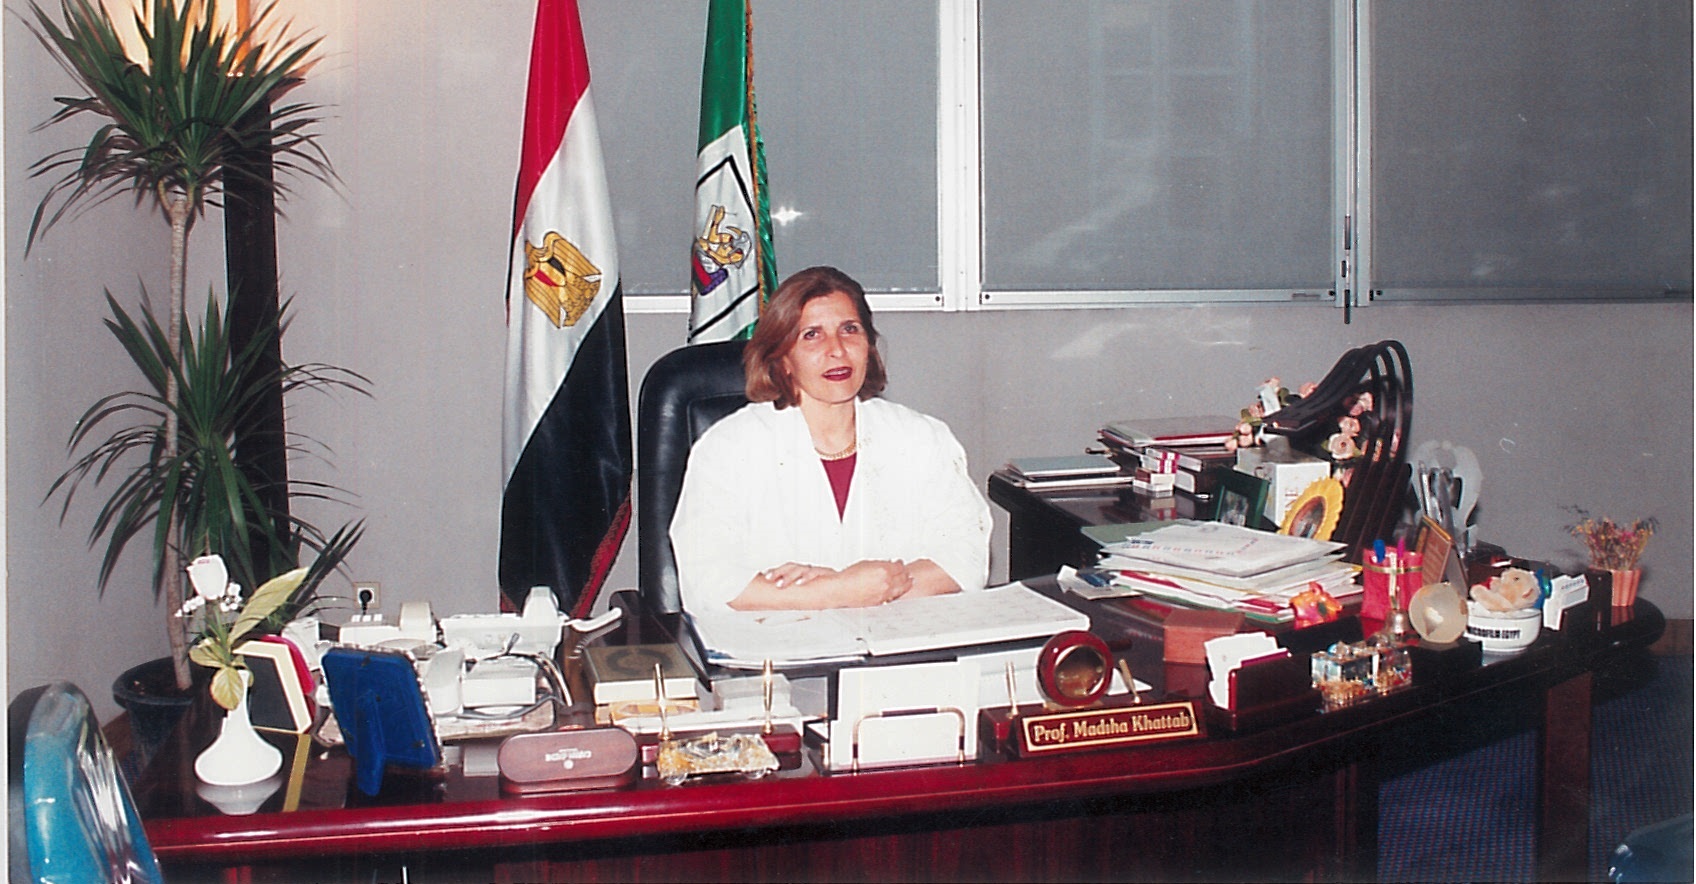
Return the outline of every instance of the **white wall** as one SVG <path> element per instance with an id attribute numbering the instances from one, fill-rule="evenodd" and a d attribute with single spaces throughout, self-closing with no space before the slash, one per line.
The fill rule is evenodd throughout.
<path id="1" fill-rule="evenodd" d="M 69 92 L 67 81 L 12 14 L 5 16 L 6 284 L 7 519 L 8 697 L 31 685 L 61 678 L 76 680 L 99 703 L 124 662 L 162 653 L 166 646 L 164 620 L 154 613 L 141 559 L 126 562 L 103 597 L 94 588 L 99 556 L 89 552 L 84 539 L 94 514 L 93 497 L 80 498 L 60 527 L 58 503 L 41 503 L 52 479 L 68 465 L 64 445 L 76 418 L 99 394 L 124 388 L 128 362 L 100 323 L 106 309 L 100 293 L 108 287 L 128 305 L 136 302 L 139 277 L 162 294 L 168 270 L 168 228 L 161 220 L 132 213 L 124 196 L 105 208 L 57 226 L 25 258 L 24 245 L 31 214 L 46 185 L 27 177 L 29 164 L 50 152 L 86 141 L 89 131 L 28 133 L 53 111 L 52 96 Z"/>
<path id="2" fill-rule="evenodd" d="M 374 397 L 293 402 L 290 425 L 330 444 L 335 469 L 303 463 L 297 470 L 357 492 L 361 511 L 315 511 L 323 523 L 363 513 L 370 530 L 351 561 L 354 578 L 382 580 L 388 604 L 422 597 L 443 614 L 491 609 L 495 602 L 505 259 L 532 7 L 528 0 L 468 4 L 362 0 L 287 0 L 287 12 L 325 36 L 325 58 L 299 96 L 327 104 L 323 143 L 344 180 L 339 195 L 302 182 L 279 229 L 283 288 L 299 310 L 284 355 L 346 366 L 372 377 Z M 1483 536 L 1521 554 L 1575 561 L 1579 548 L 1563 532 L 1570 503 L 1622 517 L 1659 516 L 1663 532 L 1650 547 L 1643 593 L 1673 616 L 1691 617 L 1692 311 L 1684 305 L 1370 307 L 1344 326 L 1340 310 L 1262 306 L 1155 307 L 1108 311 L 882 315 L 894 398 L 948 420 L 980 478 L 1012 456 L 1079 450 L 1112 417 L 1237 409 L 1265 376 L 1316 381 L 1348 346 L 1393 337 L 1409 346 L 1417 391 L 1412 442 L 1442 438 L 1473 448 L 1484 465 Z M 13 16 L 6 17 L 6 328 L 10 695 L 35 682 L 70 677 L 104 705 L 109 682 L 125 666 L 165 650 L 162 617 L 144 587 L 144 557 L 130 557 L 104 598 L 92 588 L 99 558 L 83 542 L 93 509 L 79 504 L 62 525 L 40 496 L 66 463 L 63 444 L 75 418 L 97 395 L 135 382 L 100 322 L 102 286 L 133 301 L 137 277 L 162 292 L 166 275 L 164 225 L 117 200 L 55 230 L 25 259 L 20 242 L 42 185 L 26 178 L 28 162 L 88 131 L 29 133 L 68 85 Z M 659 355 L 684 340 L 682 315 L 629 317 L 631 385 Z M 191 293 L 212 283 L 221 244 L 216 215 L 195 234 Z M 628 543 L 612 580 L 634 584 L 634 550 Z M 1004 529 L 995 538 L 997 574 L 1004 573 Z M 691 144 L 679 146 L 679 163 L 693 163 Z"/>

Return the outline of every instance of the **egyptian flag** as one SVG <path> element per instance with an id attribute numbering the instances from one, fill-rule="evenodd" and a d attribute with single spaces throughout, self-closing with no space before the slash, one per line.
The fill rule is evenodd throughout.
<path id="1" fill-rule="evenodd" d="M 589 69 L 576 0 L 539 0 L 532 46 L 506 303 L 508 329 L 503 447 L 505 476 L 499 559 L 499 583 L 506 596 L 520 604 L 533 585 L 553 588 L 562 610 L 586 615 L 615 558 L 629 523 L 632 459 L 623 306 L 612 218 L 591 93 Z"/>
<path id="2" fill-rule="evenodd" d="M 748 0 L 710 0 L 701 89 L 694 239 L 691 255 L 691 313 L 688 340 L 690 344 L 747 337 L 776 284 L 763 146 L 757 128 L 753 87 L 752 18 Z"/>

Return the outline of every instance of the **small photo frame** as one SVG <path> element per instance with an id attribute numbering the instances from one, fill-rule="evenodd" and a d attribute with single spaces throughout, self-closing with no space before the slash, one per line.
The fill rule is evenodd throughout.
<path id="1" fill-rule="evenodd" d="M 1466 572 L 1451 534 L 1437 522 L 1428 516 L 1422 516 L 1417 548 L 1421 555 L 1422 580 L 1426 585 L 1447 581 L 1465 593 L 1467 589 Z"/>
<path id="2" fill-rule="evenodd" d="M 1234 469 L 1220 470 L 1215 517 L 1215 522 L 1259 529 L 1265 529 L 1264 507 L 1269 485 L 1265 479 Z"/>
<path id="3" fill-rule="evenodd" d="M 328 649 L 321 658 L 332 709 L 349 753 L 355 761 L 355 784 L 364 795 L 377 796 L 382 784 L 385 767 L 391 764 L 410 769 L 429 769 L 441 762 L 441 745 L 412 659 L 399 651 L 338 646 Z"/>
<path id="4" fill-rule="evenodd" d="M 250 719 L 254 727 L 258 729 L 298 734 L 307 732 L 313 726 L 316 710 L 312 697 L 315 686 L 302 654 L 290 641 L 274 636 L 265 636 L 240 644 L 235 652 L 243 658 L 253 677 L 248 700 Z"/>

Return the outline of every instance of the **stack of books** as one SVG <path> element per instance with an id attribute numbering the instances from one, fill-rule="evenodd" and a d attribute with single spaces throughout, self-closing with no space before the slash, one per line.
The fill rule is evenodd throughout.
<path id="1" fill-rule="evenodd" d="M 1132 473 L 1108 456 L 1100 454 L 1082 454 L 1042 457 L 1014 458 L 1007 463 L 1004 475 L 1017 486 L 1039 490 L 1101 486 L 1123 485 L 1132 482 Z"/>
<path id="2" fill-rule="evenodd" d="M 1286 622 L 1295 616 L 1289 602 L 1297 595 L 1315 585 L 1338 600 L 1360 594 L 1357 567 L 1341 561 L 1344 545 L 1213 522 L 1174 522 L 1157 527 L 1136 525 L 1126 530 L 1124 539 L 1103 543 L 1100 568 L 1111 573 L 1113 584 L 1157 598 L 1194 607 L 1237 611 L 1262 622 Z"/>
<path id="3" fill-rule="evenodd" d="M 665 709 L 670 714 L 700 710 L 697 674 L 682 650 L 673 642 L 616 646 L 591 646 L 586 651 L 586 674 L 591 685 L 598 723 L 616 723 L 625 717 L 658 715 L 660 704 L 656 694 L 663 693 Z"/>
<path id="4" fill-rule="evenodd" d="M 1218 470 L 1233 468 L 1236 456 L 1224 444 L 1233 434 L 1238 419 L 1225 416 L 1113 421 L 1099 429 L 1098 438 L 1114 461 L 1132 472 L 1134 487 L 1153 496 L 1171 495 L 1175 491 L 1210 500 L 1218 484 Z"/>
<path id="5" fill-rule="evenodd" d="M 1234 468 L 1237 459 L 1235 451 L 1227 449 L 1223 444 L 1188 447 L 1149 446 L 1138 452 L 1142 469 L 1156 475 L 1165 476 L 1173 489 L 1209 500 L 1217 488 L 1220 472 Z"/>
<path id="6" fill-rule="evenodd" d="M 1198 416 L 1115 421 L 1103 426 L 1099 432 L 1101 440 L 1113 448 L 1135 451 L 1151 446 L 1186 447 L 1220 445 L 1230 439 L 1240 418 L 1233 416 Z"/>

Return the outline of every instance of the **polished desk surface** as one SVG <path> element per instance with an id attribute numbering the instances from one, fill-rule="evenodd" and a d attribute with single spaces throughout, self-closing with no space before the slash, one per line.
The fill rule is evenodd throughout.
<path id="1" fill-rule="evenodd" d="M 1215 730 L 1207 739 L 1012 761 L 989 753 L 974 763 L 847 773 L 821 774 L 809 749 L 798 765 L 753 782 L 736 776 L 708 778 L 668 788 L 649 775 L 631 788 L 513 798 L 502 795 L 494 776 L 467 776 L 458 767 L 411 774 L 390 770 L 380 795 L 368 799 L 351 786 L 351 763 L 343 750 L 310 745 L 299 773 L 251 815 L 226 815 L 196 793 L 191 757 L 212 739 L 215 718 L 208 709 L 195 710 L 135 784 L 135 793 L 152 847 L 164 863 L 235 865 L 308 857 L 402 854 L 547 845 L 641 854 L 648 839 L 726 831 L 756 842 L 763 831 L 778 839 L 841 837 L 842 826 L 885 826 L 898 819 L 951 835 L 957 827 L 1013 825 L 1027 816 L 1075 816 L 1096 827 L 1099 815 L 1144 799 L 1220 788 L 1259 801 L 1264 786 L 1320 777 L 1316 795 L 1361 791 L 1334 809 L 1336 836 L 1317 849 L 1262 868 L 1331 878 L 1370 874 L 1375 860 L 1377 770 L 1384 737 L 1401 733 L 1435 735 L 1524 706 L 1531 723 L 1557 742 L 1543 778 L 1577 777 L 1578 793 L 1545 787 L 1545 823 L 1571 831 L 1577 814 L 1578 855 L 1554 859 L 1547 869 L 1584 869 L 1582 824 L 1587 811 L 1590 672 L 1615 656 L 1654 642 L 1665 623 L 1654 605 L 1640 601 L 1634 609 L 1583 608 L 1580 623 L 1544 636 L 1525 653 L 1360 705 L 1242 734 Z M 1159 643 L 1131 638 L 1128 658 L 1161 697 L 1200 697 L 1205 675 L 1198 667 L 1159 665 Z M 1123 603 L 1108 602 L 1092 608 L 1092 628 L 1124 646 Z M 1068 877 L 1078 870 L 1046 858 L 1035 869 L 1005 865 L 1009 877 Z M 1159 866 L 1154 874 L 1171 877 L 1206 876 L 1220 871 Z M 1569 831 L 1543 833 L 1546 845 L 1570 855 Z M 794 877 L 796 869 L 761 867 L 760 876 Z M 1180 803 L 1160 806 L 1162 815 L 1183 813 Z M 1256 810 L 1244 819 L 1263 820 L 1269 811 Z M 1241 856 L 1222 869 L 1253 861 Z"/>

